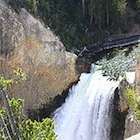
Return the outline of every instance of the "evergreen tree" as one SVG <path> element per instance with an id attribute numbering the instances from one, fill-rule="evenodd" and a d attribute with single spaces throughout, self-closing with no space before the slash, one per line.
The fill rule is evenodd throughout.
<path id="1" fill-rule="evenodd" d="M 136 5 L 139 10 L 140 10 L 140 0 L 136 0 Z"/>

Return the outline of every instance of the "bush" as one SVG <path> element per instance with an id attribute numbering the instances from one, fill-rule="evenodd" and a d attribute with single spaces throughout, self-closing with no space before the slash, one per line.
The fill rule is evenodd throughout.
<path id="1" fill-rule="evenodd" d="M 22 99 L 16 99 L 12 98 L 9 102 L 9 104 L 11 108 L 16 120 L 16 124 L 19 130 L 21 139 L 24 140 L 55 140 L 57 136 L 54 131 L 54 121 L 52 119 L 48 118 L 43 119 L 42 122 L 33 121 L 29 119 L 25 120 L 22 119 L 21 115 L 22 109 L 24 102 Z M 4 120 L 5 124 L 6 123 L 9 133 L 11 134 L 11 128 L 7 114 L 6 108 L 5 107 L 0 110 L 0 114 Z M 0 140 L 5 140 L 5 138 L 3 134 L 3 129 L 4 128 L 0 127 Z M 13 139 L 15 138 L 11 135 L 11 136 Z"/>
<path id="2" fill-rule="evenodd" d="M 126 92 L 125 96 L 126 94 L 126 99 L 130 108 L 132 108 L 134 111 L 139 122 L 140 120 L 140 98 L 137 94 L 136 96 L 136 93 L 134 89 L 127 89 Z"/>
<path id="3" fill-rule="evenodd" d="M 134 109 L 136 105 L 135 100 L 135 90 L 129 89 L 127 89 L 126 92 L 125 96 L 126 94 L 126 99 L 128 103 L 129 107 Z"/>
<path id="4" fill-rule="evenodd" d="M 7 92 L 11 89 L 11 85 L 14 84 L 20 83 L 22 81 L 26 80 L 26 74 L 22 71 L 23 70 L 19 68 L 13 71 L 14 75 L 13 78 L 11 78 L 5 79 L 5 78 L 1 76 L 0 79 L 0 90 L 3 97 L 4 103 L 4 107 L 0 111 L 0 140 L 11 139 L 33 140 L 55 140 L 57 136 L 54 131 L 54 122 L 52 119 L 48 118 L 43 119 L 42 122 L 33 121 L 29 119 L 23 119 L 22 114 L 22 109 L 24 104 L 24 100 L 20 99 L 16 99 L 12 98 L 13 99 L 9 100 Z"/>

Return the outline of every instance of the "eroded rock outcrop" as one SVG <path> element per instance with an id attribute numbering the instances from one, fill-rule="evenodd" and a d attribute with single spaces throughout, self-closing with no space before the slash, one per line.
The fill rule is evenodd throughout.
<path id="1" fill-rule="evenodd" d="M 132 136 L 140 132 L 140 122 L 137 120 L 136 115 L 133 109 L 129 108 L 128 113 L 125 120 L 125 127 L 124 140 L 125 138 L 129 138 L 130 137 L 132 138 L 129 139 L 135 139 L 135 137 L 136 136 L 132 137 L 130 136 Z M 132 84 L 133 88 L 134 89 L 135 89 L 137 95 L 140 96 L 140 59 L 137 60 L 135 75 L 135 81 L 133 85 Z M 140 138 L 138 135 L 137 138 L 139 137 Z"/>
<path id="2" fill-rule="evenodd" d="M 140 128 L 140 126 L 135 115 L 134 110 L 130 108 L 128 102 L 126 98 L 126 94 L 127 89 L 134 89 L 135 87 L 134 81 L 135 77 L 135 72 L 128 72 L 125 74 L 125 78 L 121 81 L 118 89 L 116 89 L 114 100 L 114 104 L 112 124 L 111 133 L 111 140 L 122 140 L 135 134 L 139 132 Z"/>
<path id="3" fill-rule="evenodd" d="M 8 77 L 12 73 L 13 69 L 22 68 L 27 75 L 27 80 L 19 85 L 15 85 L 12 94 L 12 96 L 25 99 L 25 106 L 26 112 L 31 110 L 36 112 L 38 110 L 46 108 L 47 109 L 56 96 L 59 96 L 65 90 L 74 82 L 77 80 L 79 75 L 76 69 L 76 62 L 77 56 L 65 51 L 65 47 L 60 41 L 58 37 L 54 35 L 52 31 L 42 23 L 31 15 L 24 9 L 18 14 L 8 7 L 6 3 L 2 0 L 0 0 L 0 75 L 4 75 Z"/>
<path id="4" fill-rule="evenodd" d="M 128 87 L 128 83 L 124 80 L 122 80 L 120 84 L 120 87 L 116 89 L 114 98 L 113 109 L 112 122 L 110 139 L 113 140 L 123 140 L 125 131 L 125 122 L 126 116 L 128 112 L 128 106 L 124 93 L 125 89 Z"/>

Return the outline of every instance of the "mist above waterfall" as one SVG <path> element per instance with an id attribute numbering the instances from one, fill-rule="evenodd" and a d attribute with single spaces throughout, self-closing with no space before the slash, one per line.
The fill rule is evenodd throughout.
<path id="1" fill-rule="evenodd" d="M 119 83 L 116 81 L 112 81 L 108 80 L 108 77 L 102 76 L 102 72 L 100 71 L 96 71 L 96 72 L 85 74 L 87 73 L 83 73 L 80 78 L 80 80 L 77 85 L 74 86 L 69 90 L 69 94 L 64 104 L 54 112 L 54 118 L 56 127 L 55 130 L 58 135 L 58 140 L 109 140 L 110 138 L 110 134 L 112 110 L 114 94 L 114 92 L 117 87 Z"/>

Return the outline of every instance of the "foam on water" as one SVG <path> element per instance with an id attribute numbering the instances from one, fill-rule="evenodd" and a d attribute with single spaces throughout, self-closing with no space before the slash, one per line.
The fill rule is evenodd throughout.
<path id="1" fill-rule="evenodd" d="M 80 80 L 77 85 L 73 86 L 69 91 L 69 95 L 66 99 L 65 103 L 59 108 L 55 111 L 54 119 L 56 127 L 55 130 L 58 135 L 58 136 L 57 140 L 109 140 L 110 132 L 111 121 L 112 111 L 112 104 L 114 96 L 114 91 L 118 85 L 119 83 L 115 81 L 112 81 L 108 80 L 108 77 L 102 76 L 101 71 L 97 71 L 95 72 L 89 73 L 87 74 L 83 73 L 80 78 Z"/>

